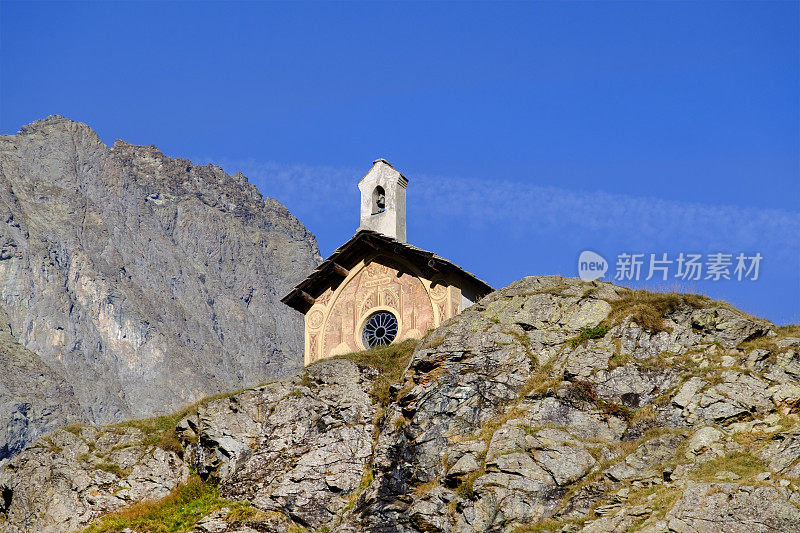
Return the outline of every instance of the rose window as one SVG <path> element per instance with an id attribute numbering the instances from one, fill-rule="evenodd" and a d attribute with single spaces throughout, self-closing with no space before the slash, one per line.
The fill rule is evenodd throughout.
<path id="1" fill-rule="evenodd" d="M 365 347 L 370 348 L 380 345 L 389 345 L 395 338 L 398 331 L 398 322 L 395 316 L 391 313 L 387 311 L 380 311 L 370 316 L 363 328 L 362 339 Z"/>

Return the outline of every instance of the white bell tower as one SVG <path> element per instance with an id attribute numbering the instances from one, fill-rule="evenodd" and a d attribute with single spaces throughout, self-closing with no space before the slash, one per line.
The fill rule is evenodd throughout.
<path id="1" fill-rule="evenodd" d="M 383 234 L 403 243 L 407 242 L 406 233 L 406 191 L 408 180 L 384 159 L 377 159 L 368 173 L 357 183 L 361 194 L 360 229 L 369 229 Z"/>

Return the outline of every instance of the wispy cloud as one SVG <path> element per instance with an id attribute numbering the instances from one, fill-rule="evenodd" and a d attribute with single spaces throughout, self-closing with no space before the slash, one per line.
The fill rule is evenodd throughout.
<path id="1" fill-rule="evenodd" d="M 507 223 L 539 233 L 617 232 L 636 239 L 631 245 L 667 239 L 684 246 L 735 246 L 746 249 L 755 249 L 761 246 L 777 246 L 783 248 L 794 248 L 796 253 L 800 244 L 800 212 L 678 202 L 601 192 L 576 192 L 554 187 L 542 187 L 506 181 L 438 180 L 429 180 L 424 189 L 428 203 L 438 197 L 446 197 L 461 215 L 480 214 L 472 217 L 476 222 L 488 224 Z"/>
<path id="2" fill-rule="evenodd" d="M 601 192 L 577 192 L 563 188 L 535 186 L 520 182 L 492 179 L 466 179 L 453 176 L 414 175 L 409 190 L 409 213 L 417 221 L 427 224 L 466 226 L 474 230 L 500 228 L 511 238 L 535 235 L 563 235 L 567 238 L 580 236 L 615 235 L 615 240 L 632 249 L 655 251 L 650 244 L 656 243 L 705 251 L 770 251 L 773 259 L 797 261 L 800 253 L 800 211 L 792 211 L 682 202 Z M 314 231 L 314 226 L 341 217 L 348 207 L 358 205 L 355 183 L 367 169 L 283 164 L 250 160 L 216 160 L 228 172 L 241 171 L 266 194 L 284 203 Z"/>
<path id="3" fill-rule="evenodd" d="M 589 248 L 602 253 L 613 265 L 619 252 L 650 253 L 761 253 L 764 258 L 758 283 L 697 281 L 680 289 L 705 293 L 731 302 L 752 313 L 783 323 L 800 321 L 800 211 L 683 202 L 596 191 L 576 191 L 561 187 L 545 187 L 501 179 L 481 179 L 413 174 L 408 190 L 409 230 L 412 242 L 444 254 L 499 287 L 530 273 L 559 273 L 576 276 L 576 262 L 581 250 Z M 368 169 L 284 164 L 271 162 L 203 158 L 223 167 L 229 173 L 240 171 L 266 195 L 280 200 L 317 236 L 324 256 L 337 247 L 358 228 L 358 192 L 356 183 Z M 633 284 L 655 289 L 675 288 L 673 282 Z"/>

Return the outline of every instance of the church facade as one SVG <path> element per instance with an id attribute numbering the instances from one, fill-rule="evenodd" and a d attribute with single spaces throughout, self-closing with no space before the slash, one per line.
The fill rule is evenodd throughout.
<path id="1" fill-rule="evenodd" d="M 360 227 L 357 233 L 314 270 L 306 279 L 291 290 L 281 301 L 305 315 L 305 365 L 321 359 L 422 336 L 493 290 L 489 285 L 444 258 L 406 243 L 406 191 L 408 180 L 383 159 L 378 159 L 358 184 L 361 195 Z"/>

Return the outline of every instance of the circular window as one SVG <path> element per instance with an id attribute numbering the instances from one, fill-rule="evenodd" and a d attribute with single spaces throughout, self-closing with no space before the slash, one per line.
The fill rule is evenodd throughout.
<path id="1" fill-rule="evenodd" d="M 362 335 L 362 339 L 365 347 L 370 348 L 380 345 L 389 345 L 395 338 L 398 331 L 398 322 L 395 316 L 391 313 L 387 311 L 379 311 L 369 317 L 364 326 Z"/>

